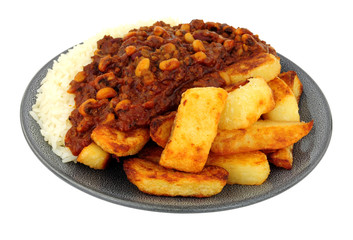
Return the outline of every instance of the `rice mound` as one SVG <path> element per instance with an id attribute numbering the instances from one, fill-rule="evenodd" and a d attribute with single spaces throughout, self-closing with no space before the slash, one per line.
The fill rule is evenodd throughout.
<path id="1" fill-rule="evenodd" d="M 65 146 L 65 136 L 67 132 L 71 127 L 71 123 L 68 119 L 75 106 L 74 97 L 76 95 L 67 93 L 70 83 L 78 72 L 83 70 L 83 67 L 91 62 L 91 58 L 97 48 L 97 41 L 101 39 L 106 35 L 110 35 L 115 38 L 124 36 L 129 30 L 143 26 L 148 26 L 153 24 L 156 20 L 142 21 L 135 24 L 124 25 L 114 28 L 107 29 L 92 37 L 86 41 L 73 47 L 66 53 L 60 55 L 57 61 L 54 61 L 52 68 L 48 70 L 47 74 L 41 83 L 41 87 L 37 90 L 36 103 L 32 106 L 32 110 L 29 114 L 36 120 L 40 127 L 40 131 L 44 138 L 51 146 L 54 153 L 62 158 L 62 162 L 76 161 L 76 156 L 72 155 L 70 149 Z M 164 19 L 163 21 L 173 26 L 179 24 L 179 21 L 172 19 Z"/>

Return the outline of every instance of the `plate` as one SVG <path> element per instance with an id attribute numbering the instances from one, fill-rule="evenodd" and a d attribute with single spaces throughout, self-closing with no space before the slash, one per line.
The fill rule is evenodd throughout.
<path id="1" fill-rule="evenodd" d="M 211 212 L 233 209 L 250 205 L 270 198 L 277 195 L 295 185 L 310 173 L 317 165 L 324 155 L 331 139 L 332 127 L 332 118 L 328 103 L 324 95 L 312 78 L 293 62 L 281 55 L 282 72 L 292 70 L 296 71 L 303 84 L 304 89 L 299 106 L 301 119 L 306 122 L 314 119 L 314 126 L 310 133 L 294 146 L 294 161 L 293 168 L 289 171 L 271 166 L 271 174 L 265 183 L 259 186 L 226 185 L 220 194 L 207 198 L 163 197 L 147 195 L 141 192 L 132 184 L 128 181 L 120 163 L 113 161 L 106 170 L 102 171 L 91 169 L 83 164 L 67 163 L 62 163 L 61 159 L 51 151 L 51 148 L 40 133 L 39 124 L 28 114 L 36 100 L 36 94 L 42 80 L 46 75 L 48 69 L 52 67 L 54 61 L 58 58 L 59 54 L 40 69 L 29 84 L 22 99 L 20 116 L 23 133 L 29 145 L 34 153 L 45 166 L 64 181 L 85 192 L 101 199 L 124 206 L 151 211 L 184 213 Z"/>

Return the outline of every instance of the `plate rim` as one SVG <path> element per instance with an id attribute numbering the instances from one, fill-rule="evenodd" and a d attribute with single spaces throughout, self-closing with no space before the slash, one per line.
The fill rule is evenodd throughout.
<path id="1" fill-rule="evenodd" d="M 58 177 L 70 185 L 90 195 L 109 202 L 120 205 L 137 209 L 157 212 L 180 213 L 198 213 L 213 212 L 229 210 L 247 206 L 263 201 L 278 195 L 292 187 L 301 181 L 312 172 L 315 167 L 320 163 L 328 148 L 331 140 L 333 127 L 332 115 L 330 107 L 325 95 L 315 81 L 301 68 L 296 64 L 281 54 L 277 53 L 281 60 L 282 61 L 286 61 L 297 68 L 315 87 L 324 102 L 327 113 L 328 131 L 326 138 L 325 144 L 315 161 L 303 171 L 296 175 L 295 181 L 291 181 L 280 188 L 276 188 L 258 196 L 252 197 L 242 201 L 220 206 L 208 206 L 208 205 L 199 207 L 169 206 L 156 204 L 136 202 L 115 197 L 96 191 L 77 182 L 66 173 L 55 168 L 49 164 L 48 160 L 46 160 L 39 148 L 32 139 L 28 130 L 28 126 L 25 122 L 25 114 L 29 115 L 29 111 L 25 111 L 25 101 L 30 95 L 29 90 L 32 85 L 38 81 L 38 76 L 43 70 L 47 70 L 53 65 L 54 61 L 58 59 L 60 55 L 65 53 L 70 49 L 67 49 L 50 60 L 35 74 L 27 86 L 21 100 L 20 111 L 20 120 L 22 131 L 26 140 L 32 151 L 35 155 L 42 163 L 45 166 Z M 39 82 L 39 87 L 42 85 Z M 40 82 L 44 79 L 42 78 Z"/>

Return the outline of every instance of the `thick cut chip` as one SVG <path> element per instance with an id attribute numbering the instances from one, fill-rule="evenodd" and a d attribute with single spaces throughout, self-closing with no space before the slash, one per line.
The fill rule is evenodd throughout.
<path id="1" fill-rule="evenodd" d="M 209 197 L 219 193 L 226 184 L 228 176 L 228 172 L 222 168 L 215 166 L 207 166 L 199 173 L 187 173 L 165 168 L 153 162 L 147 160 L 136 158 L 124 160 L 123 167 L 129 181 L 138 187 L 142 192 L 153 195 L 172 196 L 199 197 Z"/>
<path id="2" fill-rule="evenodd" d="M 271 89 L 263 78 L 251 78 L 248 83 L 243 86 L 239 87 L 228 93 L 227 100 L 219 122 L 219 129 L 224 129 L 228 130 L 235 129 L 246 128 L 254 123 L 259 119 L 262 114 L 271 111 L 275 107 L 275 103 L 273 95 Z"/>
<path id="3" fill-rule="evenodd" d="M 269 162 L 278 167 L 280 167 L 288 170 L 292 169 L 293 161 L 293 145 L 290 145 L 290 146 L 277 150 L 271 153 L 267 154 Z"/>
<path id="4" fill-rule="evenodd" d="M 312 128 L 314 122 L 312 121 L 308 123 L 300 122 L 282 122 L 266 120 L 259 120 L 248 128 L 235 130 L 219 130 L 215 138 L 211 148 L 211 151 L 215 153 L 224 155 L 229 154 L 259 150 L 268 150 L 284 148 L 295 143 L 308 134 Z"/>
<path id="5" fill-rule="evenodd" d="M 83 149 L 78 156 L 77 161 L 86 165 L 94 169 L 104 169 L 106 166 L 110 157 L 110 154 L 101 149 L 99 146 L 94 143 L 91 143 L 91 144 L 83 148 Z"/>
<path id="6" fill-rule="evenodd" d="M 299 103 L 300 98 L 303 91 L 303 86 L 300 80 L 295 71 L 287 71 L 289 72 L 280 73 L 278 77 L 280 78 L 290 87 L 294 94 L 296 98 L 298 103 Z"/>
<path id="7" fill-rule="evenodd" d="M 217 133 L 219 119 L 227 97 L 227 93 L 224 89 L 211 87 L 206 87 L 204 88 L 196 88 L 188 89 L 182 96 L 181 102 L 178 108 L 171 135 L 163 152 L 159 163 L 163 166 L 169 168 L 173 168 L 181 171 L 190 172 L 200 172 L 203 168 L 207 160 L 208 154 L 213 140 Z"/>
<path id="8" fill-rule="evenodd" d="M 132 130 L 127 132 L 123 132 L 105 125 L 99 125 L 92 131 L 91 137 L 95 143 L 99 146 L 105 151 L 109 153 L 113 154 L 117 156 L 124 156 L 133 155 L 140 151 L 150 138 L 148 129 L 140 129 Z"/>
<path id="9" fill-rule="evenodd" d="M 224 70 L 220 72 L 220 76 L 226 81 L 227 85 L 233 84 L 237 84 L 246 80 L 252 77 L 262 77 L 265 81 L 269 81 L 278 76 L 281 70 L 280 59 L 271 54 L 267 53 L 261 53 L 257 55 L 247 59 L 241 60 L 229 66 Z"/>
<path id="10" fill-rule="evenodd" d="M 255 151 L 251 152 L 241 153 L 226 155 L 220 155 L 210 154 L 206 165 L 212 165 L 221 167 L 225 169 L 229 174 L 227 184 L 255 185 L 259 185 L 263 183 L 268 177 L 270 173 L 270 167 L 267 158 L 265 154 L 259 151 Z"/>
<path id="11" fill-rule="evenodd" d="M 170 135 L 176 112 L 172 112 L 167 115 L 163 116 L 159 116 L 153 119 L 152 120 L 150 124 L 150 135 L 152 140 L 162 147 L 165 147 Z"/>
<path id="12" fill-rule="evenodd" d="M 267 83 L 272 90 L 275 101 L 275 106 L 273 110 L 263 115 L 263 118 L 275 121 L 300 121 L 299 110 L 297 101 L 295 95 L 285 82 L 279 78 L 276 78 Z"/>

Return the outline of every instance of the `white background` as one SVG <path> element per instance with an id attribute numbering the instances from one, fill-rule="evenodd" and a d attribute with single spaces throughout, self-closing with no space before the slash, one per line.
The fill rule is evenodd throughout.
<path id="1" fill-rule="evenodd" d="M 234 1 L 230 2 L 222 1 L 135 1 L 76 1 L 1 1 L 0 6 L 0 39 L 1 127 L 0 220 L 0 239 L 165 239 L 311 239 L 352 239 L 353 190 L 352 183 L 352 113 L 352 43 L 352 8 L 348 1 Z M 176 214 L 152 212 L 124 207 L 98 199 L 75 188 L 60 179 L 47 169 L 34 155 L 27 144 L 21 130 L 19 117 L 21 98 L 29 82 L 41 67 L 60 52 L 85 40 L 105 28 L 152 18 L 157 19 L 173 17 L 187 22 L 195 18 L 226 23 L 248 28 L 302 68 L 314 79 L 326 96 L 331 108 L 334 126 L 330 145 L 320 164 L 304 179 L 296 185 L 283 193 L 260 203 L 237 209 L 220 212 L 196 214 Z"/>

